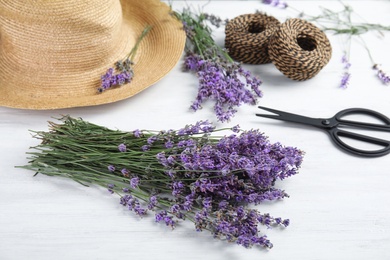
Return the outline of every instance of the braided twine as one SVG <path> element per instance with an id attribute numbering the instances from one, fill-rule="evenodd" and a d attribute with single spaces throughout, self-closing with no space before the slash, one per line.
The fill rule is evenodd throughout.
<path id="1" fill-rule="evenodd" d="M 225 28 L 225 45 L 231 57 L 236 60 L 244 63 L 255 64 L 259 64 L 270 63 L 271 61 L 268 54 L 268 42 L 269 38 L 276 30 L 281 23 L 276 18 L 260 13 L 255 14 L 247 14 L 241 15 L 229 21 Z"/>
<path id="2" fill-rule="evenodd" d="M 270 58 L 274 64 L 283 74 L 289 78 L 300 81 L 309 79 L 315 76 L 329 61 L 331 57 L 332 51 L 330 43 L 324 32 L 312 24 L 304 20 L 298 18 L 294 18 L 288 20 L 279 27 L 271 36 L 269 42 L 269 49 L 268 51 Z"/>

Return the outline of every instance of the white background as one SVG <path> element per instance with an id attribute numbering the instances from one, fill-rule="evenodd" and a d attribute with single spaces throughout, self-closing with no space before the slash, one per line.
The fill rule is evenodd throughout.
<path id="1" fill-rule="evenodd" d="M 197 81 L 194 74 L 181 72 L 182 59 L 173 70 L 158 83 L 130 99 L 102 106 L 49 111 L 35 111 L 0 108 L 0 259 L 232 259 L 390 259 L 390 155 L 368 159 L 349 155 L 335 147 L 326 133 L 315 129 L 256 117 L 257 110 L 256 106 L 242 106 L 233 120 L 225 124 L 217 123 L 209 105 L 195 113 L 190 111 L 189 107 L 197 92 Z M 299 174 L 276 184 L 291 196 L 282 201 L 257 206 L 260 211 L 291 220 L 291 225 L 285 229 L 263 229 L 275 246 L 272 250 L 248 249 L 213 239 L 207 232 L 197 234 L 190 223 L 183 223 L 173 231 L 154 222 L 152 216 L 140 219 L 120 205 L 118 198 L 99 188 L 87 188 L 68 180 L 40 175 L 33 177 L 34 172 L 13 168 L 27 163 L 25 152 L 39 142 L 32 138 L 29 130 L 47 130 L 47 121 L 62 114 L 68 114 L 98 124 L 123 130 L 143 129 L 174 129 L 199 120 L 209 119 L 219 126 L 232 126 L 238 124 L 244 129 L 258 128 L 268 136 L 272 142 L 280 141 L 284 145 L 295 146 L 305 151 L 306 155 Z M 366 51 L 359 40 L 353 40 L 351 47 L 351 79 L 349 87 L 344 90 L 338 87 L 342 73 L 341 57 L 345 47 L 344 38 L 328 33 L 333 49 L 333 55 L 328 65 L 313 79 L 303 82 L 295 82 L 286 78 L 271 64 L 245 67 L 263 80 L 264 97 L 259 100 L 259 105 L 266 106 L 314 117 L 330 117 L 340 110 L 353 107 L 369 108 L 383 113 L 390 117 L 390 86 L 383 85 L 376 77 Z M 295 12 L 266 6 L 257 1 L 172 1 L 174 10 L 181 10 L 186 4 L 198 11 L 203 5 L 203 11 L 218 15 L 223 19 L 260 10 L 283 21 L 289 17 L 297 17 Z M 390 1 L 344 1 L 369 22 L 390 25 Z M 389 32 L 382 38 L 376 33 L 367 33 L 363 37 L 376 61 L 382 64 L 385 71 L 390 72 Z M 317 14 L 320 6 L 340 11 L 342 7 L 338 1 L 289 1 L 290 5 L 309 14 Z M 214 30 L 215 40 L 222 46 L 224 41 L 224 28 Z"/>

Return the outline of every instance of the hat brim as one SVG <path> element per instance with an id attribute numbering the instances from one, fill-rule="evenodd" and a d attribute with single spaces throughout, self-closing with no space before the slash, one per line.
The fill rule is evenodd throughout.
<path id="1" fill-rule="evenodd" d="M 124 26 L 128 28 L 130 33 L 129 38 L 133 44 L 135 39 L 141 34 L 146 25 L 151 25 L 152 28 L 148 34 L 142 41 L 138 49 L 135 61 L 133 68 L 134 72 L 134 77 L 131 82 L 122 86 L 113 88 L 102 93 L 98 93 L 97 88 L 99 86 L 100 76 L 103 75 L 108 68 L 113 67 L 114 63 L 122 57 L 113 57 L 112 63 L 108 64 L 105 68 L 100 68 L 99 72 L 96 76 L 97 85 L 91 89 L 76 91 L 69 90 L 58 93 L 53 89 L 43 89 L 36 85 L 34 92 L 23 91 L 23 88 L 19 89 L 18 83 L 13 83 L 12 86 L 0 86 L 0 106 L 25 109 L 29 109 L 44 110 L 98 105 L 110 103 L 131 97 L 154 84 L 166 75 L 177 63 L 183 53 L 186 37 L 181 24 L 178 20 L 170 15 L 171 10 L 166 4 L 156 0 L 121 0 L 124 22 Z M 3 64 L 0 68 L 4 68 L 7 64 Z M 4 72 L 0 71 L 0 77 Z"/>

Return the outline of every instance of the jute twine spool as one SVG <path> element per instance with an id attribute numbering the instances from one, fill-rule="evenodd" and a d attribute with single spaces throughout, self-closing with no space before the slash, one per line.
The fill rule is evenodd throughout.
<path id="1" fill-rule="evenodd" d="M 329 61 L 331 57 L 332 51 L 330 43 L 324 32 L 322 31 L 314 25 L 304 20 L 298 18 L 294 18 L 288 20 L 284 23 L 274 32 L 270 38 L 268 51 L 270 58 L 276 67 L 286 76 L 291 79 L 300 81 L 309 79 L 315 76 Z"/>
<path id="2" fill-rule="evenodd" d="M 269 38 L 281 23 L 276 18 L 260 13 L 248 14 L 241 15 L 229 21 L 225 28 L 225 47 L 232 58 L 243 63 L 256 64 L 270 63 L 271 61 L 268 54 L 268 44 Z"/>
<path id="3" fill-rule="evenodd" d="M 29 109 L 50 109 L 104 104 L 127 98 L 134 95 L 158 81 L 174 67 L 181 56 L 184 48 L 185 38 L 181 23 L 170 16 L 171 8 L 157 0 L 67 0 L 45 1 L 0 0 L 0 106 L 4 106 Z M 134 45 L 136 40 L 147 25 L 151 25 L 152 29 L 139 46 L 134 67 L 134 77 L 133 82 L 100 94 L 97 93 L 101 76 L 117 61 L 124 58 Z"/>

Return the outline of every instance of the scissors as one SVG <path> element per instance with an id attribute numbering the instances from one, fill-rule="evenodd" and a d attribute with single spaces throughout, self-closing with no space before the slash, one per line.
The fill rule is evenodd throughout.
<path id="1" fill-rule="evenodd" d="M 378 157 L 390 153 L 390 141 L 342 130 L 338 127 L 351 127 L 357 129 L 368 129 L 380 131 L 390 132 L 390 119 L 382 114 L 372 110 L 361 108 L 353 108 L 342 110 L 330 118 L 312 118 L 295 114 L 285 112 L 261 106 L 257 107 L 259 108 L 273 113 L 277 115 L 263 114 L 256 114 L 256 116 L 280 120 L 313 126 L 327 131 L 335 144 L 347 152 L 357 155 L 367 157 Z M 348 138 L 380 146 L 380 149 L 374 150 L 364 150 L 353 147 L 342 141 L 340 137 Z M 375 118 L 384 123 L 385 124 L 378 124 L 355 121 L 346 120 L 342 118 L 348 115 L 357 115 L 357 114 L 369 116 Z"/>

